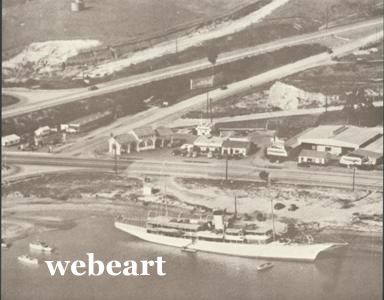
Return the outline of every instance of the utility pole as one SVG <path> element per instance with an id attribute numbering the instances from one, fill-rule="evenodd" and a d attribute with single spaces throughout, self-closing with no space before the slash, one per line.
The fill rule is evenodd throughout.
<path id="1" fill-rule="evenodd" d="M 326 7 L 326 29 L 328 29 L 329 17 L 329 4 L 327 4 Z"/>
<path id="2" fill-rule="evenodd" d="M 228 181 L 228 153 L 226 153 L 226 159 L 225 174 L 225 181 Z"/>
<path id="3" fill-rule="evenodd" d="M 235 193 L 234 203 L 234 207 L 235 211 L 234 212 L 234 217 L 236 220 L 237 216 L 237 197 Z"/>
<path id="4" fill-rule="evenodd" d="M 206 108 L 207 118 L 209 118 L 209 91 L 208 89 L 206 96 Z"/>
<path id="5" fill-rule="evenodd" d="M 212 104 L 212 98 L 209 98 L 209 105 L 210 111 L 209 116 L 210 114 L 210 122 L 212 125 L 213 119 Z"/>
<path id="6" fill-rule="evenodd" d="M 176 36 L 175 45 L 175 52 L 177 55 L 178 51 L 178 39 Z"/>
<path id="7" fill-rule="evenodd" d="M 273 241 L 275 241 L 275 226 L 274 213 L 273 202 L 273 198 L 271 198 L 271 205 L 272 221 L 272 229 Z"/>
<path id="8" fill-rule="evenodd" d="M 353 177 L 352 190 L 355 191 L 355 181 L 356 171 L 356 167 L 353 167 Z"/>
<path id="9" fill-rule="evenodd" d="M 118 173 L 117 158 L 117 148 L 115 144 L 114 146 L 114 165 L 115 175 L 119 174 Z"/>

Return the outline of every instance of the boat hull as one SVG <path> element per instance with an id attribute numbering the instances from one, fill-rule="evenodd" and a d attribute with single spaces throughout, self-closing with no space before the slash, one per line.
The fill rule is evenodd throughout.
<path id="1" fill-rule="evenodd" d="M 192 241 L 191 239 L 164 236 L 157 234 L 147 233 L 145 228 L 116 221 L 115 226 L 116 228 L 146 241 L 159 244 L 182 248 L 187 248 L 193 250 L 220 254 L 245 257 L 254 258 L 297 261 L 302 261 L 313 262 L 321 252 L 340 247 L 347 245 L 342 243 L 301 244 L 285 244 L 277 241 L 266 244 L 251 244 L 229 243 L 218 242 L 199 240 Z"/>
<path id="2" fill-rule="evenodd" d="M 53 248 L 49 247 L 44 247 L 40 245 L 34 244 L 29 244 L 30 249 L 36 251 L 46 252 L 48 253 L 53 251 Z"/>

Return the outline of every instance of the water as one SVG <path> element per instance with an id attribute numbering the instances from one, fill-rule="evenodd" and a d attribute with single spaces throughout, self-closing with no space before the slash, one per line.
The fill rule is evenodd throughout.
<path id="1" fill-rule="evenodd" d="M 78 225 L 68 230 L 57 230 L 43 233 L 44 240 L 58 248 L 58 253 L 46 256 L 54 260 L 65 260 L 86 259 L 86 252 L 95 252 L 95 258 L 106 262 L 110 260 L 130 260 L 155 259 L 160 255 L 167 261 L 164 267 L 167 276 L 119 277 L 102 276 L 98 277 L 76 277 L 71 274 L 60 277 L 51 277 L 45 264 L 35 267 L 18 263 L 17 256 L 28 252 L 28 242 L 43 236 L 32 236 L 15 242 L 10 249 L 2 250 L 2 299 L 6 300 L 29 299 L 85 300 L 90 299 L 212 299 L 294 299 L 382 299 L 382 265 L 381 253 L 370 253 L 354 250 L 347 250 L 339 256 L 324 256 L 314 264 L 294 262 L 274 262 L 274 268 L 264 272 L 257 272 L 256 267 L 262 260 L 233 257 L 202 253 L 191 254 L 182 252 L 178 249 L 149 243 L 139 240 L 115 229 L 111 217 L 93 217 L 80 221 Z"/>

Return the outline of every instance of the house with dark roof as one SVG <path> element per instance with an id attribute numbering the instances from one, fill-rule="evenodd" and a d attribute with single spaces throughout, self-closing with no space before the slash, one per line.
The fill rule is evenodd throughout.
<path id="1" fill-rule="evenodd" d="M 306 149 L 302 149 L 298 157 L 298 164 L 310 164 L 321 165 L 325 165 L 329 162 L 330 156 L 330 154 L 326 152 L 322 152 L 313 150 Z"/>
<path id="2" fill-rule="evenodd" d="M 131 134 L 122 134 L 115 137 L 113 136 L 112 135 L 108 141 L 109 147 L 109 153 L 113 154 L 120 155 L 123 153 L 127 153 L 128 154 L 132 152 L 132 151 L 136 151 L 137 139 Z"/>
<path id="3" fill-rule="evenodd" d="M 245 156 L 249 155 L 251 145 L 249 141 L 239 140 L 225 140 L 222 145 L 221 151 L 222 155 L 234 155 L 239 154 Z"/>
<path id="4" fill-rule="evenodd" d="M 157 140 L 156 132 L 150 127 L 140 127 L 138 128 L 132 129 L 130 132 L 135 138 L 137 142 L 136 145 L 136 151 L 138 152 L 148 150 L 152 150 L 156 148 L 156 138 Z"/>
<path id="5" fill-rule="evenodd" d="M 354 151 L 342 156 L 340 159 L 340 163 L 341 165 L 350 166 L 374 166 L 379 164 L 383 162 L 383 154 L 381 153 L 376 152 L 364 149 L 358 149 Z"/>
<path id="6" fill-rule="evenodd" d="M 156 135 L 157 137 L 156 146 L 159 147 L 163 148 L 164 147 L 170 143 L 172 143 L 174 138 L 174 133 L 172 129 L 170 128 L 161 126 L 155 129 Z"/>

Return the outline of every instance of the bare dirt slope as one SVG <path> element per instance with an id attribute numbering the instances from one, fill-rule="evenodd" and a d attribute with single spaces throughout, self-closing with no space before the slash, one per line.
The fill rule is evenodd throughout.
<path id="1" fill-rule="evenodd" d="M 35 0 L 31 1 L 23 0 L 5 0 L 3 4 L 3 42 L 2 47 L 3 51 L 15 48 L 22 48 L 33 42 L 38 42 L 50 40 L 89 38 L 98 39 L 106 43 L 117 43 L 140 36 L 151 35 L 155 32 L 162 31 L 178 25 L 213 17 L 230 11 L 236 7 L 247 5 L 256 0 L 242 0 L 238 1 L 222 0 L 195 0 L 191 1 L 183 0 L 164 0 L 160 1 L 148 0 L 85 0 L 87 9 L 79 13 L 71 13 L 70 8 L 71 0 L 58 1 L 54 0 Z"/>

